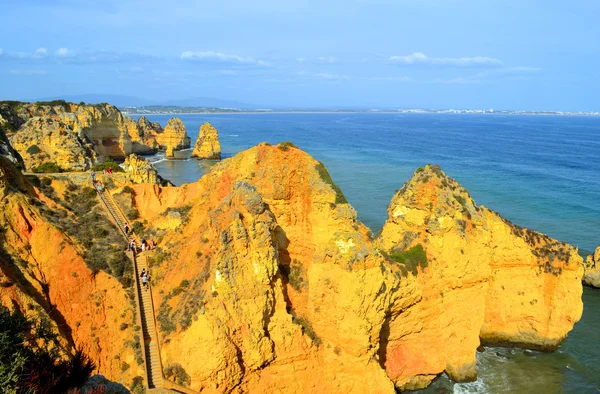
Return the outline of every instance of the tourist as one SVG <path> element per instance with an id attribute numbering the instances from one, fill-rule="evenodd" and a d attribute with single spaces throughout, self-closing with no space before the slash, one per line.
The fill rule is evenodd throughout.
<path id="1" fill-rule="evenodd" d="M 96 175 L 95 171 L 92 170 L 91 175 L 93 185 L 94 183 L 95 185 L 96 179 Z"/>
<path id="2" fill-rule="evenodd" d="M 109 166 L 107 170 L 107 174 L 110 174 L 108 175 L 112 174 L 112 167 Z"/>
<path id="3" fill-rule="evenodd" d="M 129 225 L 126 223 L 125 222 L 124 228 L 125 234 L 128 235 L 130 230 Z"/>
<path id="4" fill-rule="evenodd" d="M 104 189 L 103 185 L 101 181 L 98 181 L 97 184 L 97 188 L 98 192 L 102 193 Z"/>
<path id="5" fill-rule="evenodd" d="M 147 273 L 144 268 L 141 275 L 141 277 L 143 286 L 147 289 L 148 287 L 148 278 Z"/>

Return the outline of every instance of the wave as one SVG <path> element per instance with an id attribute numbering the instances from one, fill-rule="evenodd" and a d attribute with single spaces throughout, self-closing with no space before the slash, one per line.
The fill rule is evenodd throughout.
<path id="1" fill-rule="evenodd" d="M 237 134 L 231 134 L 227 136 L 234 137 L 239 137 L 239 135 Z"/>

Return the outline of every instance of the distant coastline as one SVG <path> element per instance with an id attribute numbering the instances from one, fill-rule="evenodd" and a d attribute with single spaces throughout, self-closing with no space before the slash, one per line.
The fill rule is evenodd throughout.
<path id="1" fill-rule="evenodd" d="M 137 116 L 156 115 L 210 115 L 233 114 L 314 114 L 395 114 L 444 114 L 491 115 L 514 115 L 537 116 L 578 116 L 595 117 L 600 116 L 600 112 L 575 112 L 553 111 L 516 111 L 502 110 L 498 111 L 492 110 L 457 110 L 453 109 L 441 110 L 408 109 L 390 110 L 380 110 L 376 109 L 364 110 L 337 110 L 331 109 L 317 110 L 313 109 L 307 110 L 282 110 L 258 109 L 254 110 L 246 109 L 213 108 L 191 107 L 121 107 L 120 109 L 123 114 L 129 116 L 133 115 Z"/>

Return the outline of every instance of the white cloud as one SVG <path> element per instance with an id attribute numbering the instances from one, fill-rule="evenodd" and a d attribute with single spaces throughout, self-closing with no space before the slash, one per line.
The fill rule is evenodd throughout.
<path id="1" fill-rule="evenodd" d="M 137 66 L 133 66 L 129 67 L 129 69 L 130 72 L 139 73 L 143 73 L 145 71 L 143 67 Z"/>
<path id="2" fill-rule="evenodd" d="M 43 70 L 29 69 L 13 69 L 9 70 L 9 73 L 13 75 L 28 76 L 32 76 L 47 75 L 47 71 Z"/>
<path id="3" fill-rule="evenodd" d="M 491 66 L 495 67 L 504 65 L 500 60 L 494 58 L 478 56 L 474 57 L 448 58 L 438 58 L 430 57 L 420 52 L 416 52 L 405 56 L 391 56 L 389 59 L 389 63 L 408 66 L 415 65 L 428 65 L 452 67 L 477 67 L 485 66 L 489 67 Z"/>
<path id="4" fill-rule="evenodd" d="M 300 63 L 302 63 L 306 61 L 306 58 L 300 57 L 295 59 L 297 60 L 296 61 Z"/>
<path id="5" fill-rule="evenodd" d="M 49 51 L 45 48 L 38 48 L 35 52 L 33 56 L 34 59 L 39 59 L 47 56 L 48 52 Z"/>
<path id="6" fill-rule="evenodd" d="M 331 64 L 333 64 L 337 62 L 337 60 L 335 57 L 327 56 L 320 56 L 322 57 L 317 57 L 316 59 L 318 63 Z"/>
<path id="7" fill-rule="evenodd" d="M 0 48 L 0 56 L 3 56 L 4 52 L 3 49 Z"/>
<path id="8" fill-rule="evenodd" d="M 266 67 L 271 66 L 269 62 L 258 60 L 252 57 L 245 57 L 237 55 L 226 54 L 218 52 L 208 51 L 197 52 L 189 51 L 185 51 L 179 57 L 184 60 L 205 62 L 221 63 L 243 65 L 250 65 Z"/>
<path id="9" fill-rule="evenodd" d="M 411 82 L 413 81 L 410 77 L 406 76 L 391 76 L 389 77 L 376 77 L 368 78 L 371 80 L 378 81 L 382 81 L 401 82 Z"/>
<path id="10" fill-rule="evenodd" d="M 55 56 L 60 58 L 73 57 L 75 54 L 75 52 L 66 48 L 59 48 L 59 49 L 55 51 Z"/>

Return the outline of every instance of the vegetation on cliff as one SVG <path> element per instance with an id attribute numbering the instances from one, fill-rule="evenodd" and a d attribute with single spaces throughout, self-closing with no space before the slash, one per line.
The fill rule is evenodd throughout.
<path id="1" fill-rule="evenodd" d="M 0 304 L 0 392 L 8 394 L 27 393 L 63 393 L 84 383 L 96 367 L 87 355 L 80 349 L 65 359 L 59 350 L 61 347 L 58 335 L 52 329 L 49 322 L 44 319 L 35 319 L 26 317 L 18 311 L 12 311 Z"/>

